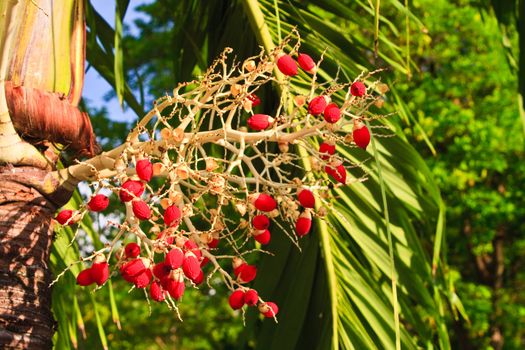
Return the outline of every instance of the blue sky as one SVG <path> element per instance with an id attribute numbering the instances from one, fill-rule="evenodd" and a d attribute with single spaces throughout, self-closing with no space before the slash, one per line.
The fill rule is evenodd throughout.
<path id="1" fill-rule="evenodd" d="M 135 121 L 137 117 L 134 112 L 130 109 L 123 111 L 119 104 L 117 99 L 113 98 L 109 101 L 104 101 L 104 95 L 112 90 L 109 84 L 97 73 L 95 69 L 91 68 L 87 72 L 85 78 L 85 83 L 83 91 L 83 97 L 89 100 L 91 106 L 99 108 L 105 106 L 108 110 L 110 119 L 117 121 L 122 121 L 131 122 Z M 145 3 L 151 3 L 153 0 L 131 0 L 129 7 L 124 18 L 124 23 L 129 29 L 132 34 L 137 33 L 137 28 L 133 25 L 135 19 L 142 18 L 148 18 L 134 10 L 136 7 Z M 115 16 L 115 1 L 101 0 L 92 0 L 91 2 L 95 8 L 106 20 L 110 25 L 114 26 Z"/>

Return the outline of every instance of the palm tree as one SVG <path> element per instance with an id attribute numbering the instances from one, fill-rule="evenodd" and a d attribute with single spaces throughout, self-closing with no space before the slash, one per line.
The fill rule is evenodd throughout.
<path id="1" fill-rule="evenodd" d="M 283 239 L 274 244 L 281 258 L 263 257 L 255 288 L 284 305 L 279 325 L 259 322 L 255 317 L 248 317 L 248 330 L 256 331 L 258 348 L 287 349 L 299 347 L 318 348 L 413 348 L 435 344 L 444 349 L 450 348 L 445 321 L 447 302 L 454 301 L 453 307 L 460 306 L 448 282 L 441 256 L 444 210 L 439 193 L 425 164 L 402 135 L 398 124 L 390 118 L 384 123 L 399 136 L 392 138 L 374 138 L 368 154 L 356 154 L 347 148 L 339 151 L 353 162 L 361 162 L 368 175 L 368 181 L 333 191 L 338 200 L 327 220 L 317 222 L 315 235 L 304 244 L 302 253 L 293 248 L 289 240 Z M 0 100 L 2 120 L 2 174 L 0 220 L 2 246 L 5 251 L 1 258 L 3 272 L 0 293 L 6 299 L 16 291 L 15 303 L 2 303 L 1 321 L 5 328 L 0 337 L 2 345 L 23 348 L 49 348 L 53 329 L 53 322 L 49 307 L 50 271 L 46 268 L 52 236 L 51 218 L 55 209 L 69 199 L 76 183 L 63 183 L 53 168 L 53 152 L 44 148 L 52 142 L 62 143 L 87 154 L 94 153 L 93 139 L 86 119 L 76 110 L 83 74 L 82 35 L 69 35 L 81 32 L 83 14 L 82 1 L 70 1 L 70 7 L 51 8 L 43 1 L 3 2 L 1 81 L 12 109 Z M 388 40 L 388 33 L 398 34 L 394 24 L 380 15 L 379 3 L 347 3 L 325 0 L 310 4 L 305 2 L 240 0 L 233 2 L 206 2 L 194 1 L 152 4 L 153 11 L 163 20 L 177 19 L 169 34 L 173 50 L 162 52 L 166 45 L 157 48 L 157 60 L 171 63 L 171 85 L 190 79 L 195 69 L 203 71 L 224 45 L 232 45 L 240 57 L 254 55 L 259 44 L 269 51 L 295 26 L 303 38 L 303 50 L 316 54 L 326 48 L 320 79 L 330 81 L 335 78 L 351 80 L 363 72 L 385 65 L 409 74 L 410 60 L 403 48 Z M 119 39 L 121 28 L 115 33 L 88 4 L 89 26 L 87 60 L 115 87 L 118 95 L 140 115 L 143 110 L 124 83 Z M 16 90 L 22 84 L 24 93 L 33 88 L 35 102 L 41 108 L 47 92 L 66 94 L 68 103 L 56 98 L 48 102 L 54 109 L 62 102 L 64 112 L 47 119 L 35 108 L 25 112 L 26 118 L 44 120 L 42 129 L 29 128 L 21 121 L 17 127 Z M 41 22 L 64 37 L 53 38 L 55 51 L 42 53 L 29 38 Z M 58 121 L 63 126 L 74 121 L 88 128 L 80 136 L 60 135 L 53 123 Z M 417 22 L 402 3 L 392 0 L 381 6 Z M 31 58 L 50 57 L 40 66 L 17 64 Z M 63 321 L 65 315 L 55 314 L 61 327 L 76 328 L 75 321 Z M 55 247 L 55 255 L 67 265 L 71 260 L 60 247 Z M 128 1 L 120 1 L 117 19 L 125 12 Z M 148 66 L 130 59 L 130 67 Z M 43 77 L 41 86 L 27 77 Z M 69 111 L 72 119 L 62 119 Z M 11 89 L 5 81 L 14 81 Z M 14 41 L 28 44 L 14 46 Z M 20 104 L 26 109 L 27 99 Z M 16 75 L 16 67 L 24 73 Z M 52 18 L 65 19 L 56 23 Z M 23 82 L 13 78 L 23 76 Z M 302 88 L 300 80 L 295 87 Z"/>
<path id="2" fill-rule="evenodd" d="M 55 324 L 50 308 L 51 291 L 49 287 L 52 277 L 48 265 L 53 233 L 51 221 L 56 209 L 65 204 L 73 191 L 59 186 L 58 178 L 50 176 L 56 165 L 57 158 L 54 143 L 68 144 L 77 152 L 92 155 L 95 149 L 94 140 L 89 119 L 75 107 L 79 101 L 83 83 L 84 51 L 84 11 L 82 1 L 66 1 L 59 5 L 44 1 L 5 1 L 0 4 L 2 19 L 0 23 L 0 50 L 1 54 L 0 87 L 0 161 L 1 167 L 0 212 L 1 270 L 0 342 L 3 348 L 51 348 Z"/>

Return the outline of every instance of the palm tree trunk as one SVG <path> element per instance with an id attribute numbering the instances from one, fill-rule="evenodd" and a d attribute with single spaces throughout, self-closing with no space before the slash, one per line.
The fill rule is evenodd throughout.
<path id="1" fill-rule="evenodd" d="M 53 234 L 51 218 L 57 207 L 34 188 L 35 181 L 41 183 L 47 171 L 31 167 L 16 168 L 4 165 L 0 170 L 0 349 L 51 349 L 56 323 L 51 312 L 51 273 L 47 266 Z"/>
<path id="2" fill-rule="evenodd" d="M 50 171 L 54 170 L 55 152 L 40 152 L 49 141 L 61 143 L 82 154 L 92 155 L 95 149 L 94 138 L 88 116 L 76 109 L 82 89 L 84 74 L 85 27 L 84 18 L 84 0 L 68 0 L 53 2 L 41 0 L 31 1 L 0 1 L 0 349 L 50 349 L 56 326 L 51 310 L 51 272 L 47 265 L 49 259 L 53 233 L 52 218 L 56 209 L 66 203 L 72 193 L 60 188 L 57 179 L 50 179 Z"/>

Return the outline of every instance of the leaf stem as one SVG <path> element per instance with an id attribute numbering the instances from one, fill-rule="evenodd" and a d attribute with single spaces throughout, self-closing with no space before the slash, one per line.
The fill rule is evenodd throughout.
<path id="1" fill-rule="evenodd" d="M 376 147 L 375 138 L 371 132 L 371 143 L 375 161 L 376 163 L 379 180 L 384 211 L 384 215 L 388 240 L 390 264 L 391 264 L 392 300 L 395 326 L 396 346 L 396 350 L 401 350 L 399 315 L 399 308 L 397 294 L 397 284 L 396 273 L 392 235 L 390 228 L 389 213 L 386 192 L 382 170 L 378 155 L 379 155 Z M 366 126 L 370 129 L 369 123 L 365 120 Z"/>

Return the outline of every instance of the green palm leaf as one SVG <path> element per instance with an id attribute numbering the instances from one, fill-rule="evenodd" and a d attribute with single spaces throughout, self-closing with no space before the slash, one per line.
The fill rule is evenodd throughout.
<path id="1" fill-rule="evenodd" d="M 353 149 L 339 149 L 345 158 L 362 164 L 370 179 L 335 191 L 330 215 L 323 221 L 317 222 L 312 235 L 301 241 L 302 252 L 295 248 L 285 235 L 275 231 L 269 249 L 277 254 L 261 258 L 258 277 L 254 288 L 281 305 L 278 325 L 269 320 L 261 321 L 254 309 L 248 312 L 245 342 L 253 347 L 252 339 L 257 339 L 257 349 L 336 349 L 395 348 L 398 340 L 403 348 L 433 347 L 450 348 L 444 319 L 445 297 L 450 294 L 441 268 L 442 219 L 444 210 L 439 192 L 426 165 L 400 132 L 399 124 L 387 119 L 386 124 L 398 133 L 397 137 L 376 139 L 376 152 L 368 153 Z M 350 77 L 356 77 L 364 70 L 372 70 L 384 66 L 407 74 L 406 51 L 388 38 L 400 35 L 394 23 L 379 14 L 379 58 L 371 64 L 376 10 L 369 1 L 346 2 L 327 0 L 311 2 L 269 0 L 263 1 L 247 0 L 235 2 L 204 2 L 194 1 L 174 2 L 171 13 L 156 12 L 161 16 L 175 15 L 178 25 L 162 39 L 171 43 L 168 54 L 158 53 L 160 65 L 172 64 L 173 75 L 153 81 L 148 93 L 159 95 L 178 82 L 190 79 L 201 72 L 225 46 L 232 46 L 239 57 L 244 58 L 257 53 L 259 45 L 269 49 L 294 28 L 298 29 L 303 40 L 302 50 L 316 55 L 326 48 L 327 52 L 319 76 L 323 81 L 331 81 L 341 70 Z M 394 9 L 417 24 L 418 20 L 398 1 L 391 0 L 381 4 L 382 8 Z M 111 58 L 95 48 L 91 52 L 102 63 L 95 67 L 110 76 Z M 394 303 L 399 303 L 400 325 L 396 325 Z M 397 288 L 397 297 L 393 298 L 392 270 Z M 396 97 L 397 105 L 394 109 L 406 109 L 405 105 Z M 305 88 L 306 84 L 297 79 L 296 89 Z M 131 106 L 134 100 L 124 94 L 124 98 Z M 362 176 L 362 170 L 356 169 L 352 176 Z M 144 43 L 143 50 L 148 50 L 148 43 Z"/>

